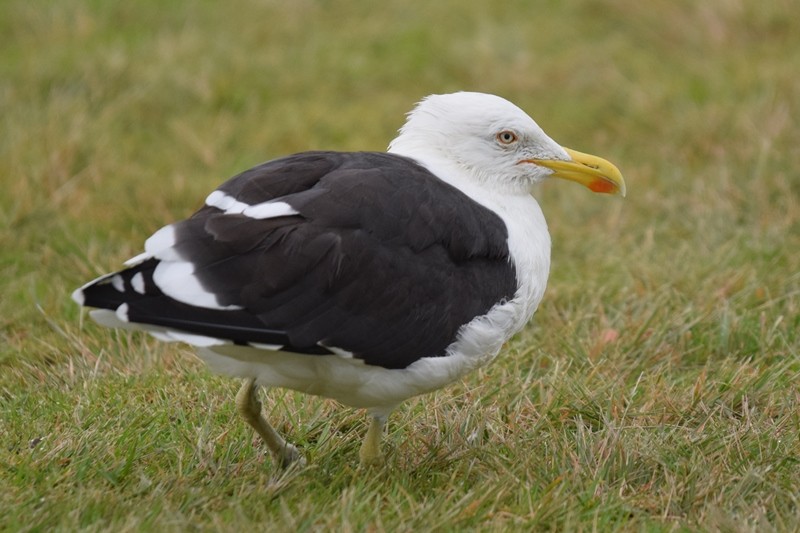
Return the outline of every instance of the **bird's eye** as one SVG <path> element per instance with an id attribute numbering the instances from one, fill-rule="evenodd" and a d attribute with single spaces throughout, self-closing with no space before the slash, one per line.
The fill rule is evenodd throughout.
<path id="1" fill-rule="evenodd" d="M 513 131 L 508 130 L 504 130 L 496 134 L 496 138 L 498 142 L 504 145 L 509 145 L 517 141 L 518 137 Z"/>

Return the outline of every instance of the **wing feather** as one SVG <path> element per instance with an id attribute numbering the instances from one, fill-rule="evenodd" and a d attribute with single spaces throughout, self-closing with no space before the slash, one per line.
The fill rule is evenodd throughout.
<path id="1" fill-rule="evenodd" d="M 442 356 L 456 337 L 460 327 L 504 299 L 512 298 L 517 287 L 514 265 L 507 251 L 507 231 L 501 219 L 411 160 L 393 154 L 310 152 L 265 163 L 232 178 L 218 188 L 213 205 L 206 205 L 186 220 L 175 223 L 158 238 L 159 249 L 146 260 L 118 273 L 124 283 L 122 292 L 106 277 L 83 289 L 85 305 L 109 309 L 128 303 L 128 320 L 241 343 L 282 345 L 284 350 L 313 354 L 332 353 L 323 346 L 336 347 L 370 364 L 402 369 L 421 357 Z M 251 209 L 261 217 L 247 216 L 247 209 L 226 213 L 220 193 L 249 206 L 279 201 L 290 207 Z M 170 278 L 159 285 L 159 271 L 183 264 L 184 279 Z M 204 297 L 185 295 L 180 291 L 196 282 Z M 130 280 L 137 276 L 137 291 Z"/>

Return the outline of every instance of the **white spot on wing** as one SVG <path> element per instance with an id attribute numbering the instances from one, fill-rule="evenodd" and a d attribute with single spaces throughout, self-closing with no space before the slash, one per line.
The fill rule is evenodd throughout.
<path id="1" fill-rule="evenodd" d="M 223 211 L 227 214 L 241 214 L 249 205 L 239 201 L 219 190 L 215 190 L 207 197 L 205 202 L 207 206 L 215 207 Z"/>
<path id="2" fill-rule="evenodd" d="M 85 298 L 82 286 L 81 288 L 77 289 L 71 294 L 71 298 L 77 303 L 82 306 L 83 306 L 85 302 Z"/>
<path id="3" fill-rule="evenodd" d="M 243 214 L 251 218 L 258 219 L 263 219 L 300 214 L 292 206 L 285 202 L 277 201 L 269 201 L 253 205 L 249 205 L 234 198 L 219 190 L 214 190 L 205 200 L 206 205 L 222 210 L 227 214 Z"/>
<path id="4" fill-rule="evenodd" d="M 145 241 L 145 253 L 156 258 L 167 261 L 176 261 L 181 259 L 177 252 L 173 247 L 176 243 L 176 238 L 174 226 L 169 225 L 161 228 L 157 231 Z"/>
<path id="5" fill-rule="evenodd" d="M 127 303 L 123 303 L 117 308 L 115 313 L 118 318 L 123 322 L 127 323 L 129 320 L 128 315 L 129 307 Z"/>
<path id="6" fill-rule="evenodd" d="M 244 215 L 255 219 L 262 219 L 286 216 L 300 214 L 292 206 L 285 202 L 266 202 L 247 207 L 243 212 Z"/>
<path id="7" fill-rule="evenodd" d="M 157 265 L 153 274 L 153 281 L 164 293 L 176 300 L 190 305 L 212 309 L 227 310 L 242 309 L 237 305 L 223 306 L 219 304 L 215 295 L 205 289 L 194 275 L 194 264 L 183 261 L 162 262 Z"/>
<path id="8" fill-rule="evenodd" d="M 115 275 L 111 277 L 110 281 L 113 288 L 119 292 L 125 292 L 124 282 L 123 278 L 119 275 Z"/>
<path id="9" fill-rule="evenodd" d="M 135 291 L 140 294 L 145 294 L 145 285 L 143 276 L 141 272 L 135 274 L 131 279 L 131 285 L 134 290 Z"/>

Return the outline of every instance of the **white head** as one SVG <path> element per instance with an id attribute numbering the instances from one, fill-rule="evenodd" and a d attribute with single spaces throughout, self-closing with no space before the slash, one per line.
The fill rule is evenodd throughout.
<path id="1" fill-rule="evenodd" d="M 552 139 L 522 110 L 510 102 L 498 96 L 472 92 L 460 92 L 451 94 L 426 96 L 408 115 L 407 121 L 389 147 L 389 152 L 410 157 L 429 167 L 454 169 L 468 179 L 488 185 L 526 192 L 535 184 L 550 176 L 561 177 L 580 182 L 598 192 L 624 193 L 624 182 L 618 170 L 610 163 L 599 158 L 564 148 Z"/>

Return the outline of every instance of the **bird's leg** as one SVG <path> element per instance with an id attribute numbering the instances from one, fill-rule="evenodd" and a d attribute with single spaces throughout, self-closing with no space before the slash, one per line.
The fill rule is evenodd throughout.
<path id="1" fill-rule="evenodd" d="M 387 417 L 373 415 L 370 424 L 368 431 L 360 449 L 360 461 L 362 466 L 376 466 L 383 463 L 383 457 L 380 449 L 383 432 Z"/>
<path id="2" fill-rule="evenodd" d="M 248 378 L 244 382 L 236 397 L 236 403 L 239 413 L 255 430 L 261 437 L 274 457 L 284 469 L 296 461 L 305 462 L 295 446 L 283 439 L 273 427 L 267 422 L 262 413 L 262 406 L 257 396 L 258 387 L 254 378 Z"/>

